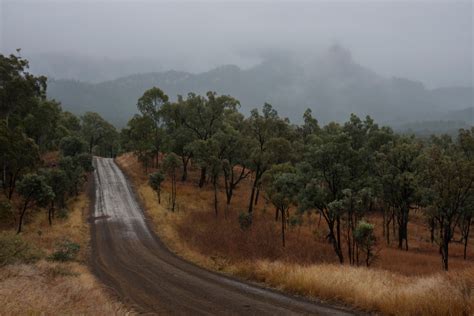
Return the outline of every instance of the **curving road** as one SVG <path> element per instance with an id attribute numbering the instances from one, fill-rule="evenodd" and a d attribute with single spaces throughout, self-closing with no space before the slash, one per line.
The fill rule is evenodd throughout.
<path id="1" fill-rule="evenodd" d="M 200 268 L 172 254 L 152 232 L 149 228 L 143 213 L 124 175 L 112 159 L 102 158 L 94 158 L 95 198 L 95 207 L 91 217 L 92 225 L 92 268 L 99 279 L 117 293 L 120 298 L 139 312 L 155 314 L 206 315 L 279 315 L 300 314 L 333 315 L 351 315 L 348 311 L 281 294 L 277 292 L 241 282 Z"/>

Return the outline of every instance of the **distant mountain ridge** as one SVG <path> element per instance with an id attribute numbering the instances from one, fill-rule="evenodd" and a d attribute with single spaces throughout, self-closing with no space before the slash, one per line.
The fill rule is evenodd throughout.
<path id="1" fill-rule="evenodd" d="M 251 108 L 260 107 L 265 102 L 272 103 L 282 116 L 287 116 L 293 121 L 299 122 L 305 109 L 311 108 L 315 116 L 323 123 L 332 120 L 343 121 L 353 112 L 361 116 L 370 115 L 381 122 L 396 125 L 418 121 L 462 121 L 469 125 L 473 124 L 472 112 L 474 91 L 473 87 L 450 87 L 431 90 L 425 88 L 422 83 L 402 78 L 385 78 L 356 63 L 348 51 L 335 45 L 324 54 L 304 63 L 297 62 L 286 56 L 272 57 L 249 69 L 242 69 L 233 65 L 226 65 L 198 74 L 176 71 L 156 72 L 132 75 L 98 83 L 89 83 L 72 80 L 50 80 L 48 90 L 49 96 L 62 102 L 64 108 L 76 113 L 82 113 L 86 111 L 96 111 L 118 126 L 123 126 L 136 111 L 136 102 L 145 90 L 153 86 L 161 87 L 173 100 L 178 94 L 185 95 L 189 92 L 204 93 L 208 91 L 215 91 L 220 94 L 228 94 L 240 100 L 243 112 L 247 113 Z M 460 114 L 455 111 L 467 110 Z"/>

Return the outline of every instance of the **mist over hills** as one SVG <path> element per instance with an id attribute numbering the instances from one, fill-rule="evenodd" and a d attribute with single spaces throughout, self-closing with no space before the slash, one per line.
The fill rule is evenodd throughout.
<path id="1" fill-rule="evenodd" d="M 164 68 L 155 60 L 139 58 L 133 59 L 115 59 L 103 57 L 94 57 L 69 53 L 43 53 L 39 54 L 27 54 L 26 57 L 30 63 L 30 69 L 33 73 L 45 75 L 52 79 L 66 79 L 97 83 L 100 82 L 114 79 L 136 73 L 141 73 L 155 71 L 162 71 Z"/>
<path id="2" fill-rule="evenodd" d="M 323 54 L 303 61 L 284 54 L 268 56 L 259 64 L 248 69 L 242 69 L 234 65 L 225 65 L 206 72 L 195 74 L 178 71 L 153 72 L 131 75 L 112 80 L 95 83 L 68 79 L 49 80 L 48 94 L 62 103 L 64 108 L 78 114 L 88 111 L 96 111 L 118 126 L 124 126 L 129 118 L 136 112 L 136 102 L 145 90 L 153 86 L 161 87 L 174 101 L 178 94 L 185 95 L 189 92 L 204 93 L 208 91 L 215 91 L 220 94 L 228 94 L 240 100 L 243 112 L 248 113 L 252 108 L 259 107 L 265 102 L 271 103 L 281 115 L 289 117 L 292 122 L 300 122 L 302 114 L 307 107 L 311 109 L 320 122 L 337 121 L 345 120 L 352 112 L 361 116 L 370 115 L 380 122 L 397 128 L 413 122 L 440 121 L 450 121 L 450 128 L 454 125 L 461 127 L 474 124 L 472 112 L 474 91 L 472 87 L 449 87 L 429 90 L 422 83 L 403 78 L 386 78 L 359 64 L 353 59 L 349 51 L 337 45 L 332 47 Z"/>

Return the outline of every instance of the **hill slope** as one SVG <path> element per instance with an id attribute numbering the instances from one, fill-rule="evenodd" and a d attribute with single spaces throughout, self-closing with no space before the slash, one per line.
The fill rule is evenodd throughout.
<path id="1" fill-rule="evenodd" d="M 196 74 L 173 71 L 138 74 L 94 84 L 71 80 L 52 80 L 49 84 L 49 96 L 62 102 L 65 108 L 76 113 L 95 111 L 119 126 L 124 125 L 131 115 L 136 112 L 136 101 L 146 89 L 156 85 L 162 89 L 173 99 L 179 94 L 185 95 L 189 92 L 204 93 L 211 90 L 223 94 L 228 94 L 240 99 L 244 113 L 267 102 L 274 105 L 282 115 L 287 116 L 293 121 L 299 121 L 304 110 L 309 107 L 320 121 L 345 120 L 351 112 L 364 116 L 369 114 L 381 122 L 398 125 L 403 123 L 424 120 L 459 120 L 456 111 L 473 108 L 473 87 L 456 87 L 431 90 L 425 88 L 422 83 L 401 78 L 385 78 L 356 63 L 348 51 L 338 46 L 334 46 L 323 55 L 305 63 L 298 63 L 287 57 L 271 57 L 251 69 L 242 69 L 232 65 L 222 66 L 207 72 Z M 471 125 L 474 118 L 463 116 L 461 120 Z"/>

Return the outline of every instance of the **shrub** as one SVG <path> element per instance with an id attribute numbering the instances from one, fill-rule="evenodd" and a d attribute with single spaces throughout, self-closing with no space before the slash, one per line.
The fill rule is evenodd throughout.
<path id="1" fill-rule="evenodd" d="M 69 213 L 67 209 L 66 208 L 62 208 L 58 210 L 55 215 L 56 215 L 57 218 L 62 219 L 67 219 L 69 215 Z"/>
<path id="2" fill-rule="evenodd" d="M 31 263 L 35 262 L 40 259 L 43 255 L 41 251 L 24 240 L 18 235 L 15 235 L 11 233 L 4 232 L 0 234 L 0 267 L 10 264 L 19 263 Z"/>
<path id="3" fill-rule="evenodd" d="M 373 249 L 376 243 L 376 239 L 374 233 L 374 225 L 362 220 L 358 222 L 356 229 L 354 232 L 354 237 L 359 247 L 366 255 L 366 265 L 369 266 L 371 262 L 375 255 L 374 254 Z"/>
<path id="4" fill-rule="evenodd" d="M 292 227 L 301 226 L 303 223 L 303 218 L 300 216 L 296 215 L 292 215 L 289 219 L 289 223 L 290 227 Z"/>
<path id="5" fill-rule="evenodd" d="M 74 260 L 78 253 L 80 249 L 80 245 L 76 243 L 69 240 L 65 240 L 57 244 L 56 249 L 51 255 L 48 259 L 55 261 L 60 261 L 62 262 Z"/>
<path id="6" fill-rule="evenodd" d="M 239 215 L 238 219 L 240 226 L 242 230 L 245 230 L 251 227 L 252 223 L 252 214 L 250 214 L 245 212 L 241 212 Z"/>
<path id="7" fill-rule="evenodd" d="M 0 221 L 3 223 L 11 222 L 13 218 L 13 209 L 10 202 L 7 200 L 0 199 Z"/>

